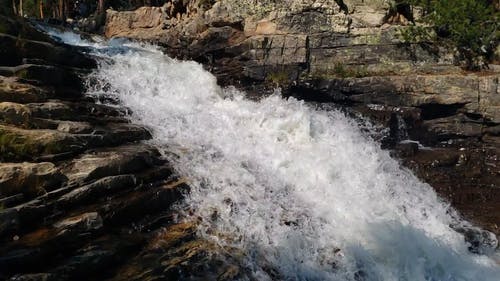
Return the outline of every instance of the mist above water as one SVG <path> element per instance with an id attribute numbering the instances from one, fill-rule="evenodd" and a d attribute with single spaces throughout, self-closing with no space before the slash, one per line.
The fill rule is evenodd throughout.
<path id="1" fill-rule="evenodd" d="M 337 110 L 321 110 L 294 98 L 284 99 L 277 93 L 257 101 L 246 99 L 244 94 L 232 88 L 221 89 L 212 75 L 195 62 L 172 60 L 154 47 L 120 42 L 111 46 L 75 40 L 72 34 L 66 42 L 95 48 L 93 54 L 102 58 L 99 68 L 90 75 L 89 95 L 114 99 L 132 110 L 131 121 L 149 127 L 153 135 L 153 143 L 159 147 L 180 173 L 189 178 L 192 189 L 185 202 L 201 220 L 198 234 L 223 246 L 236 247 L 242 254 L 241 262 L 257 280 L 416 280 L 500 280 L 500 266 L 493 260 L 498 254 L 492 251 L 479 255 L 470 253 L 463 236 L 452 229 L 449 225 L 465 225 L 428 185 L 421 182 L 410 172 L 405 169 L 374 141 L 360 130 L 357 123 Z"/>

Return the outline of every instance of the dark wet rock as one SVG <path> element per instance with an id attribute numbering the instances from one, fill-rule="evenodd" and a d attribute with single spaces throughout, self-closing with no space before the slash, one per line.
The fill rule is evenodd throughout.
<path id="1" fill-rule="evenodd" d="M 419 150 L 418 143 L 412 142 L 408 142 L 404 143 L 400 143 L 396 145 L 393 149 L 395 153 L 396 157 L 401 158 L 414 156 L 418 151 Z"/>
<path id="2" fill-rule="evenodd" d="M 135 175 L 138 181 L 142 183 L 152 183 L 164 180 L 169 178 L 174 175 L 172 172 L 173 171 L 173 167 L 168 163 L 160 166 L 156 166 L 152 168 L 139 173 L 136 173 Z"/>
<path id="3" fill-rule="evenodd" d="M 0 236 L 1 236 L 5 233 L 11 232 L 19 227 L 19 218 L 18 213 L 15 209 L 9 208 L 10 209 L 1 210 L 0 213 Z"/>
<path id="4" fill-rule="evenodd" d="M 101 217 L 95 211 L 74 216 L 58 221 L 51 227 L 42 228 L 18 238 L 18 240 L 2 249 L 5 254 L 0 257 L 0 268 L 6 272 L 30 272 L 29 268 L 37 270 L 48 264 L 51 257 L 71 252 L 84 244 L 96 234 L 103 226 Z"/>
<path id="5" fill-rule="evenodd" d="M 22 61 L 31 60 L 31 62 L 45 62 L 45 64 L 72 66 L 83 68 L 92 68 L 96 66 L 96 64 L 94 60 L 72 50 L 68 47 L 56 46 L 48 42 L 36 41 L 25 39 L 2 33 L 0 33 L 0 45 L 2 48 L 2 53 L 5 54 L 1 56 L 0 65 L 16 66 L 24 63 Z"/>
<path id="6" fill-rule="evenodd" d="M 42 103 L 31 103 L 26 105 L 32 113 L 34 117 L 41 118 L 63 120 L 67 120 L 70 118 L 77 118 L 78 115 L 74 113 L 76 113 L 67 103 L 56 101 L 49 101 Z"/>
<path id="7" fill-rule="evenodd" d="M 75 184 L 87 182 L 108 176 L 138 172 L 147 168 L 153 167 L 159 156 L 158 150 L 146 145 L 129 145 L 120 147 L 101 149 L 90 151 L 80 157 L 73 160 L 66 164 L 62 170 L 63 174 L 67 176 L 71 184 Z"/>
<path id="8" fill-rule="evenodd" d="M 48 281 L 55 280 L 53 275 L 46 273 L 35 273 L 31 274 L 28 274 L 16 275 L 10 278 L 9 280 L 12 281 Z"/>
<path id="9" fill-rule="evenodd" d="M 0 210 L 0 217 L 2 222 L 0 225 L 0 237 L 6 235 L 10 235 L 14 236 L 18 232 L 24 232 L 27 230 L 24 228 L 33 228 L 39 225 L 47 214 L 49 210 L 49 205 L 45 204 L 44 200 L 35 199 L 19 205 L 2 210 Z"/>
<path id="10" fill-rule="evenodd" d="M 40 118 L 75 121 L 83 121 L 91 119 L 93 117 L 97 118 L 100 117 L 115 117 L 124 116 L 126 112 L 125 110 L 109 106 L 86 102 L 71 102 L 50 101 L 42 103 L 31 103 L 27 105 L 36 117 Z"/>
<path id="11" fill-rule="evenodd" d="M 151 135 L 149 131 L 142 126 L 132 124 L 118 123 L 109 123 L 102 127 L 97 127 L 94 131 L 92 135 L 99 135 L 103 137 L 96 139 L 95 146 L 114 146 L 119 145 L 124 143 L 133 142 L 151 139 Z"/>
<path id="12" fill-rule="evenodd" d="M 4 15 L 0 15 L 0 65 L 7 66 L 15 66 L 23 64 L 26 62 L 35 62 L 39 64 L 72 66 L 82 68 L 93 68 L 97 65 L 93 59 L 81 53 L 75 52 L 75 48 L 70 46 L 59 43 L 46 34 L 36 29 L 34 24 L 25 19 L 18 17 L 9 17 Z"/>
<path id="13" fill-rule="evenodd" d="M 21 127 L 28 127 L 31 119 L 31 110 L 25 105 L 16 103 L 8 102 L 0 102 L 0 120 L 1 122 Z"/>
<path id="14" fill-rule="evenodd" d="M 0 206 L 7 207 L 11 207 L 19 204 L 25 200 L 25 198 L 23 194 L 19 193 L 11 196 L 4 197 L 0 199 Z"/>
<path id="15" fill-rule="evenodd" d="M 379 139 L 383 147 L 392 147 L 402 141 L 408 140 L 409 137 L 413 134 L 420 133 L 420 129 L 422 121 L 421 110 L 417 108 L 411 107 L 395 106 L 376 104 L 368 104 L 366 105 L 355 105 L 351 107 L 348 107 L 348 110 L 354 118 L 368 118 L 372 124 L 378 128 L 380 128 L 387 132 L 380 134 L 382 138 L 379 136 L 373 136 Z"/>
<path id="16" fill-rule="evenodd" d="M 121 190 L 133 188 L 136 184 L 137 181 L 135 175 L 120 175 L 116 176 L 112 176 L 103 178 L 92 183 L 75 189 L 68 193 L 60 197 L 57 201 L 58 204 L 64 205 L 77 204 L 92 199 L 92 197 L 104 196 L 108 194 L 113 193 L 121 189 Z"/>
<path id="17" fill-rule="evenodd" d="M 87 148 L 120 145 L 129 142 L 133 142 L 150 139 L 151 135 L 147 129 L 136 125 L 121 123 L 109 123 L 105 125 L 93 127 L 92 131 L 86 134 L 73 134 L 60 131 L 62 130 L 32 129 L 30 130 L 7 126 L 0 125 L 0 148 L 4 161 L 15 160 L 23 160 L 32 159 L 38 161 L 58 161 L 65 158 L 68 158 L 82 152 Z"/>
<path id="18" fill-rule="evenodd" d="M 11 17 L 4 15 L 0 15 L 0 32 L 6 34 L 16 37 L 21 38 L 25 38 L 31 40 L 46 42 L 53 42 L 53 40 L 47 35 L 39 31 L 28 21 L 24 19 L 17 17 Z"/>
<path id="19" fill-rule="evenodd" d="M 118 270 L 116 274 L 111 280 L 186 280 L 232 280 L 245 277 L 245 273 L 241 268 L 237 262 L 228 255 L 224 256 L 224 250 L 212 242 L 196 237 L 195 232 L 196 228 L 196 224 L 192 222 L 186 222 L 172 225 L 165 229 L 155 232 L 153 237 L 142 251 Z"/>
<path id="20" fill-rule="evenodd" d="M 500 125 L 496 125 L 496 126 L 485 127 L 484 129 L 484 133 L 491 136 L 500 136 Z"/>
<path id="21" fill-rule="evenodd" d="M 456 231 L 463 234 L 465 239 L 469 244 L 469 249 L 472 253 L 481 254 L 492 254 L 497 248 L 499 244 L 497 237 L 493 233 L 476 227 L 468 226 L 461 226 L 457 227 L 453 227 Z"/>
<path id="22" fill-rule="evenodd" d="M 103 227 L 103 223 L 101 218 L 98 213 L 94 212 L 90 213 L 86 213 L 73 217 L 68 218 L 58 222 L 53 225 L 58 232 L 57 236 L 58 235 L 64 234 L 67 232 L 81 232 L 94 231 L 99 229 Z"/>
<path id="23" fill-rule="evenodd" d="M 498 204 L 500 193 L 498 186 L 500 179 L 499 167 L 500 163 L 498 143 L 484 142 L 468 139 L 462 140 L 457 140 L 440 143 L 439 147 L 419 149 L 416 154 L 402 156 L 402 161 L 404 165 L 412 169 L 418 177 L 432 186 L 440 196 L 449 201 L 463 216 L 498 235 L 500 231 L 498 223 L 500 219 L 500 210 Z"/>
<path id="24" fill-rule="evenodd" d="M 43 194 L 58 187 L 65 181 L 65 177 L 59 171 L 54 164 L 45 162 L 47 163 L 4 163 L 0 164 L 0 197 L 8 196 L 21 193 L 28 198 Z"/>
<path id="25" fill-rule="evenodd" d="M 8 76 L 15 76 L 24 80 L 39 84 L 43 83 L 45 85 L 62 89 L 66 88 L 70 88 L 78 90 L 83 90 L 83 82 L 76 69 L 71 69 L 46 65 L 26 64 L 10 67 L 0 67 L 0 74 Z"/>
<path id="26" fill-rule="evenodd" d="M 40 102 L 45 100 L 50 94 L 49 92 L 43 89 L 33 85 L 19 82 L 19 80 L 15 77 L 8 77 L 0 76 L 0 100 L 6 102 L 25 103 L 36 102 Z"/>
<path id="27" fill-rule="evenodd" d="M 152 214 L 166 210 L 165 208 L 171 205 L 182 197 L 183 194 L 188 191 L 189 187 L 187 186 L 186 181 L 181 179 L 175 182 L 162 185 L 158 187 L 149 188 L 142 191 L 140 190 L 123 197 L 118 198 L 103 205 L 101 211 L 103 214 L 104 221 L 113 225 L 126 223 L 135 220 L 144 218 Z"/>
<path id="28" fill-rule="evenodd" d="M 51 130 L 28 130 L 7 126 L 0 125 L 0 150 L 2 153 L 2 158 L 4 161 L 15 160 L 32 159 L 37 156 L 44 156 L 54 154 L 58 154 L 79 151 L 83 149 L 87 146 L 87 142 L 84 137 Z"/>
<path id="29" fill-rule="evenodd" d="M 56 280 L 68 280 L 87 278 L 91 276 L 102 278 L 105 271 L 108 276 L 115 276 L 115 268 L 122 263 L 131 262 L 131 258 L 143 247 L 148 244 L 148 240 L 152 238 L 149 232 L 171 223 L 173 219 L 161 220 L 166 214 L 168 218 L 169 206 L 180 198 L 180 188 L 185 186 L 185 180 L 167 183 L 160 187 L 133 191 L 130 195 L 124 194 L 120 195 L 120 204 L 103 210 L 104 217 L 93 211 L 84 212 L 57 220 L 29 233 L 20 229 L 28 222 L 21 220 L 19 209 L 11 209 L 5 210 L 16 215 L 10 224 L 17 222 L 15 227 L 11 227 L 8 232 L 13 239 L 0 248 L 0 267 L 3 274 L 22 276 L 21 272 L 48 272 Z M 178 245 L 176 241 L 171 245 L 183 246 L 186 252 L 191 246 L 194 252 L 202 244 Z M 42 217 L 50 220 L 51 216 L 47 216 L 47 211 L 54 210 L 46 208 L 46 212 L 36 212 L 38 221 Z M 77 206 L 84 206 L 85 202 L 100 201 L 99 198 L 89 197 L 84 201 L 80 201 Z M 148 231 L 141 231 L 142 227 L 137 227 L 143 222 L 149 222 Z M 109 226 L 118 235 L 109 236 Z M 5 216 L 8 212 L 1 212 L 3 222 L 7 221 Z M 150 269 L 151 264 L 147 262 L 141 264 Z M 125 225 L 128 227 L 123 232 L 117 231 Z M 137 232 L 135 238 L 126 233 Z M 193 228 L 185 235 L 192 236 Z M 36 224 L 29 223 L 31 228 L 36 228 Z M 89 204 L 90 211 L 96 208 Z M 197 256 L 188 256 L 192 261 Z M 173 231 L 171 241 L 175 241 Z M 128 228 L 129 223 L 135 227 Z M 33 213 L 31 219 L 36 219 Z M 117 274 L 118 279 L 123 275 Z M 110 213 L 114 219 L 109 218 Z M 94 237 L 101 237 L 96 240 Z"/>
<path id="30" fill-rule="evenodd" d="M 483 133 L 483 129 L 484 125 L 483 122 L 469 118 L 463 114 L 458 114 L 453 116 L 428 120 L 424 121 L 422 126 L 431 134 L 439 140 L 446 140 L 452 138 L 461 138 L 474 137 L 479 138 Z"/>
<path id="31" fill-rule="evenodd" d="M 1 122 L 25 128 L 52 129 L 56 129 L 60 131 L 75 134 L 80 134 L 91 133 L 97 130 L 106 130 L 106 124 L 109 132 L 113 129 L 132 125 L 115 125 L 111 123 L 128 123 L 127 119 L 125 119 L 123 110 L 118 109 L 103 105 L 95 105 L 88 103 L 83 103 L 52 101 L 48 101 L 43 103 L 36 103 L 22 104 L 10 102 L 0 102 L 0 122 Z M 96 128 L 92 127 L 91 123 L 95 124 Z"/>
<path id="32" fill-rule="evenodd" d="M 74 253 L 74 255 L 68 258 L 60 265 L 54 269 L 51 270 L 51 275 L 56 276 L 58 280 L 79 280 L 87 278 L 96 279 L 103 279 L 107 272 L 126 260 L 129 253 L 134 252 L 140 246 L 136 244 L 141 241 L 123 241 L 123 238 L 115 236 L 104 237 L 85 245 Z"/>
<path id="33" fill-rule="evenodd" d="M 87 122 L 83 122 L 63 121 L 59 121 L 57 125 L 57 130 L 63 132 L 74 134 L 87 134 L 92 133 L 93 129 L 93 127 Z"/>

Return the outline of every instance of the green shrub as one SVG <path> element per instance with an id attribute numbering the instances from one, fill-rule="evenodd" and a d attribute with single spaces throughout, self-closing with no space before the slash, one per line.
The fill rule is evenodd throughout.
<path id="1" fill-rule="evenodd" d="M 456 48 L 459 61 L 462 62 L 467 69 L 477 69 L 487 64 L 499 42 L 499 22 L 498 24 L 499 14 L 488 0 L 404 0 L 414 6 L 420 6 L 423 10 L 423 15 L 420 21 L 423 25 L 412 26 L 401 32 L 404 42 L 429 41 L 443 43 Z"/>
<path id="2" fill-rule="evenodd" d="M 271 72 L 267 74 L 266 80 L 277 86 L 284 85 L 286 85 L 290 80 L 288 73 L 285 71 L 278 71 L 274 72 Z"/>
<path id="3" fill-rule="evenodd" d="M 339 62 L 335 63 L 335 64 L 333 68 L 333 75 L 337 77 L 344 78 L 360 78 L 365 77 L 370 75 L 370 74 L 365 67 L 359 66 L 347 66 L 342 63 Z"/>

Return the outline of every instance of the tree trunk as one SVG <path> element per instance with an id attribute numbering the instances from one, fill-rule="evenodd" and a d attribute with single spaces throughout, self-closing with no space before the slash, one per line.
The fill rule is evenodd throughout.
<path id="1" fill-rule="evenodd" d="M 18 14 L 16 4 L 16 0 L 12 0 L 12 7 L 14 15 L 17 15 Z"/>
<path id="2" fill-rule="evenodd" d="M 24 16 L 23 9 L 23 0 L 19 0 L 19 6 L 18 11 L 20 16 L 22 17 Z"/>
<path id="3" fill-rule="evenodd" d="M 99 0 L 98 3 L 98 14 L 102 14 L 104 11 L 104 7 L 105 3 L 103 2 L 106 0 Z"/>
<path id="4" fill-rule="evenodd" d="M 48 11 L 49 17 L 55 18 L 55 12 L 54 12 L 52 0 L 47 0 L 46 3 L 46 11 Z"/>
<path id="5" fill-rule="evenodd" d="M 39 0 L 39 7 L 40 19 L 43 19 L 44 18 L 43 7 L 43 0 Z"/>
<path id="6" fill-rule="evenodd" d="M 65 20 L 64 5 L 64 0 L 59 0 L 58 11 L 59 9 L 59 16 L 60 20 L 64 21 Z"/>

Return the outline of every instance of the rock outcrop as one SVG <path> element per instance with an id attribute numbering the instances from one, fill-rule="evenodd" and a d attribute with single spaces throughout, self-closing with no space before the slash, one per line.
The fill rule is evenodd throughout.
<path id="1" fill-rule="evenodd" d="M 194 1 L 172 1 L 161 7 L 143 7 L 135 11 L 124 12 L 108 11 L 106 26 L 106 37 L 126 37 L 153 40 L 166 47 L 174 55 L 199 60 L 223 71 L 228 71 L 228 64 L 239 71 L 232 75 L 236 78 L 243 78 L 260 81 L 273 80 L 285 80 L 276 82 L 296 81 L 308 77 L 322 77 L 344 71 L 352 74 L 363 75 L 375 73 L 399 73 L 403 71 L 414 73 L 416 67 L 415 60 L 420 62 L 433 61 L 438 65 L 447 66 L 451 64 L 450 58 L 436 55 L 439 49 L 426 49 L 422 46 L 401 44 L 397 37 L 399 26 L 388 24 L 389 8 L 389 1 L 320 1 L 316 0 L 275 2 L 266 0 L 252 1 L 223 0 L 214 2 L 193 0 Z M 432 71 L 423 66 L 423 70 Z"/>

